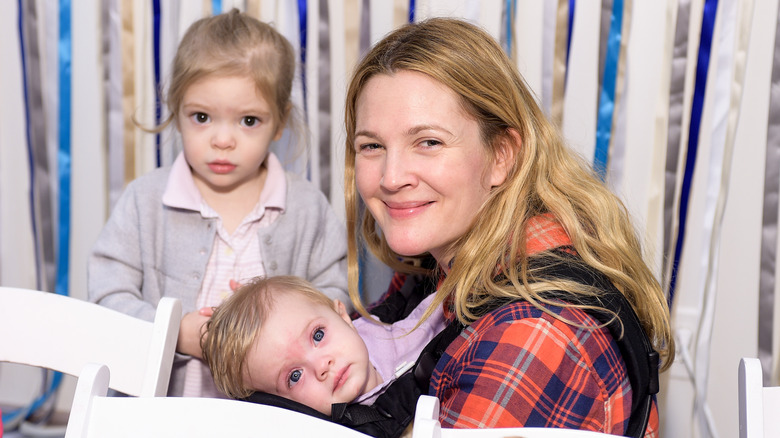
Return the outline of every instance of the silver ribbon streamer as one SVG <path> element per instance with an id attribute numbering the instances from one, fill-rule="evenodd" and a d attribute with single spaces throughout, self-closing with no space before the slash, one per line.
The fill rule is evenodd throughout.
<path id="1" fill-rule="evenodd" d="M 331 92 L 330 85 L 330 52 L 329 21 L 328 0 L 319 0 L 319 57 L 318 61 L 319 83 L 319 95 L 318 100 L 319 122 L 318 130 L 319 134 L 319 152 L 320 188 L 327 196 L 331 191 L 331 140 L 331 118 L 330 109 L 331 101 L 330 96 Z"/>
<path id="2" fill-rule="evenodd" d="M 680 150 L 680 144 L 682 132 L 683 106 L 688 45 L 688 28 L 690 12 L 690 0 L 680 0 L 678 10 L 673 52 L 672 70 L 670 82 L 667 145 L 665 178 L 663 254 L 665 260 L 671 261 L 673 257 L 671 245 L 674 239 L 674 218 L 676 214 L 676 193 L 678 178 L 678 169 Z M 667 266 L 664 270 L 664 279 L 662 283 L 665 289 L 671 267 Z"/>
<path id="3" fill-rule="evenodd" d="M 41 73 L 41 61 L 38 38 L 38 20 L 35 1 L 21 2 L 24 8 L 22 29 L 24 35 L 26 67 L 29 142 L 31 149 L 32 180 L 31 185 L 34 230 L 37 230 L 36 248 L 37 280 L 37 289 L 53 292 L 56 279 L 55 238 L 53 220 L 55 216 L 53 209 L 51 189 L 52 181 L 46 144 L 46 135 L 45 112 L 43 105 Z"/>
<path id="4" fill-rule="evenodd" d="M 764 385 L 775 384 L 770 381 L 773 359 L 774 306 L 775 300 L 774 293 L 776 278 L 775 274 L 777 257 L 778 199 L 780 191 L 780 31 L 775 34 L 774 59 L 771 78 L 770 99 L 768 118 L 763 206 L 759 291 L 758 326 L 758 356 L 761 361 L 764 375 Z M 777 26 L 780 26 L 780 13 L 778 13 Z"/>
<path id="5" fill-rule="evenodd" d="M 606 49 L 608 41 L 612 14 L 613 4 L 613 0 L 603 0 L 601 8 L 600 21 L 599 53 L 598 70 L 598 83 L 602 85 L 605 63 L 606 53 Z"/>
<path id="6" fill-rule="evenodd" d="M 101 13 L 103 67 L 106 138 L 107 156 L 108 206 L 110 212 L 124 187 L 125 182 L 124 167 L 124 123 L 122 101 L 122 83 L 123 79 L 120 36 L 121 22 L 118 1 L 110 0 L 104 0 Z"/>

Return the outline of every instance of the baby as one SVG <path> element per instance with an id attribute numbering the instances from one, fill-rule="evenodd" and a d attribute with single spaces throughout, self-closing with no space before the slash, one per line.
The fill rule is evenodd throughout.
<path id="1" fill-rule="evenodd" d="M 330 416 L 332 404 L 355 402 L 370 405 L 383 387 L 390 383 L 408 365 L 412 365 L 426 344 L 447 325 L 440 308 L 419 327 L 412 331 L 433 298 L 429 296 L 405 319 L 391 325 L 377 323 L 364 318 L 351 319 L 343 303 L 329 298 L 304 279 L 291 276 L 259 277 L 241 287 L 213 312 L 202 342 L 204 356 L 218 388 L 231 398 L 245 398 L 256 391 L 278 395 L 306 405 Z"/>

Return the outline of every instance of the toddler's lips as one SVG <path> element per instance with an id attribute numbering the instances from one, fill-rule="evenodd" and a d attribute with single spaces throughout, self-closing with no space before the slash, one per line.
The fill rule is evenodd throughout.
<path id="1" fill-rule="evenodd" d="M 212 162 L 208 164 L 208 166 L 212 172 L 219 174 L 226 174 L 232 172 L 237 166 L 233 164 L 228 162 Z"/>

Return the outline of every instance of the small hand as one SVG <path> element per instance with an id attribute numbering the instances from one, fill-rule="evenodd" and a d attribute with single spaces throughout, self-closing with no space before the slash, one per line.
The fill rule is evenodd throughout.
<path id="1" fill-rule="evenodd" d="M 233 279 L 232 278 L 229 282 L 229 286 L 231 290 L 235 292 L 240 286 L 241 286 L 239 282 Z"/>
<path id="2" fill-rule="evenodd" d="M 205 332 L 206 324 L 211 315 L 205 315 L 201 313 L 206 308 L 193 312 L 187 313 L 182 318 L 178 336 L 177 351 L 197 358 L 202 358 L 201 342 L 201 338 Z"/>

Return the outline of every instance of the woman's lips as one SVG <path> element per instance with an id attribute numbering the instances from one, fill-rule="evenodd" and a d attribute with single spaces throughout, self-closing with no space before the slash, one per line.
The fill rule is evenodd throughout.
<path id="1" fill-rule="evenodd" d="M 420 202 L 416 201 L 414 202 L 385 202 L 389 216 L 394 219 L 407 219 L 416 216 L 420 214 L 433 204 L 433 202 L 426 201 Z"/>

